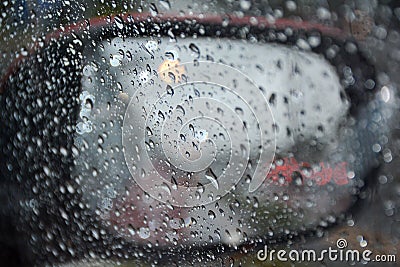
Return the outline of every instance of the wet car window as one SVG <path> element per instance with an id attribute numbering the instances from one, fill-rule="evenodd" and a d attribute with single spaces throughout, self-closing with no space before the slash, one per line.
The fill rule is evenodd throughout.
<path id="1" fill-rule="evenodd" d="M 340 3 L 336 1 L 321 1 L 317 4 L 306 1 L 211 1 L 205 3 L 160 1 L 156 3 L 118 3 L 103 1 L 99 3 L 45 2 L 3 2 L 1 48 L 3 52 L 0 84 L 1 140 L 2 225 L 4 256 L 16 265 L 101 266 L 181 265 L 268 266 L 285 262 L 278 258 L 266 260 L 267 249 L 312 249 L 319 251 L 331 246 L 340 250 L 351 248 L 361 253 L 367 249 L 392 260 L 393 267 L 398 241 L 397 114 L 399 10 L 392 2 Z M 319 260 L 290 261 L 296 266 L 341 266 L 342 262 L 324 258 Z M 350 261 L 363 265 L 366 259 Z"/>
<path id="2" fill-rule="evenodd" d="M 313 191 L 326 191 L 325 187 L 317 187 L 331 182 L 330 199 L 347 199 L 351 194 L 334 193 L 335 180 L 348 185 L 346 155 L 329 155 L 340 146 L 331 140 L 336 139 L 350 104 L 340 96 L 343 92 L 334 69 L 322 58 L 308 52 L 301 52 L 282 46 L 264 44 L 243 46 L 239 41 L 222 40 L 211 43 L 207 39 L 183 40 L 172 45 L 165 39 L 148 40 L 138 38 L 122 40 L 118 37 L 99 46 L 83 68 L 81 107 L 76 127 L 75 149 L 81 152 L 76 157 L 75 169 L 71 174 L 80 177 L 84 194 L 100 211 L 100 215 L 119 225 L 118 232 L 127 232 L 124 227 L 132 227 L 132 238 L 141 243 L 140 226 L 148 228 L 149 238 L 160 243 L 168 242 L 162 237 L 153 236 L 158 227 L 151 230 L 135 216 L 116 216 L 120 209 L 128 209 L 132 204 L 144 218 L 140 211 L 148 210 L 154 201 L 141 208 L 132 197 L 139 195 L 142 199 L 146 193 L 160 202 L 188 208 L 179 210 L 182 216 L 170 219 L 189 223 L 179 227 L 181 232 L 172 241 L 212 243 L 220 239 L 229 244 L 240 243 L 243 235 L 252 236 L 254 230 L 244 229 L 236 222 L 252 215 L 244 213 L 239 215 L 228 207 L 250 198 L 257 199 L 259 217 L 268 206 L 267 200 L 283 191 L 279 184 L 290 187 L 294 171 L 279 172 L 280 160 L 275 163 L 269 176 L 278 186 L 263 184 L 263 188 L 258 188 L 265 180 L 274 155 L 295 164 L 296 159 L 307 161 L 297 166 L 300 175 L 298 183 L 309 183 Z M 327 211 L 343 210 L 347 205 L 330 207 L 323 193 L 305 207 L 299 200 L 308 198 L 308 193 L 299 191 L 286 196 L 285 204 L 298 211 L 307 209 L 318 214 L 307 218 L 317 218 Z M 214 201 L 226 215 L 217 218 L 206 232 L 200 226 L 190 225 L 192 218 L 207 220 L 211 214 L 219 213 L 212 205 Z M 297 145 L 298 153 L 293 150 L 299 139 L 312 140 L 321 146 L 319 156 L 315 158 L 308 156 L 311 152 L 301 150 L 312 149 Z M 342 170 L 326 178 L 320 164 L 327 164 L 322 168 Z M 148 222 L 160 226 L 165 218 L 157 216 Z M 235 198 L 224 197 L 236 185 Z M 206 205 L 203 213 L 189 207 Z M 248 177 L 247 186 L 239 183 L 239 178 Z M 199 233 L 198 241 L 188 234 L 194 231 Z M 214 234 L 224 224 L 226 232 Z M 137 239 L 133 233 L 133 229 L 140 230 Z M 150 179 L 161 180 L 150 185 Z M 228 165 L 243 165 L 233 169 Z M 93 187 L 93 172 L 97 184 Z M 211 51 L 202 57 L 202 51 Z M 167 226 L 166 233 L 174 229 Z M 305 220 L 304 224 L 316 224 Z M 298 106 L 300 100 L 305 105 Z M 251 75 L 247 76 L 238 69 Z M 272 223 L 269 228 L 277 227 Z M 256 189 L 262 192 L 252 193 Z"/>

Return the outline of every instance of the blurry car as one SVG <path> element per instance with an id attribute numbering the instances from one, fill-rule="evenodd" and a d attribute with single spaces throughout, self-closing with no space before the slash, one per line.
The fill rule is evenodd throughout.
<path id="1" fill-rule="evenodd" d="M 337 14 L 323 8 L 316 8 L 317 21 L 303 21 L 296 17 L 283 18 L 279 8 L 267 15 L 252 15 L 269 6 L 241 1 L 238 7 L 229 4 L 226 10 L 232 14 L 174 14 L 170 9 L 184 4 L 165 3 L 159 6 L 169 10 L 161 14 L 155 5 L 149 5 L 150 14 L 138 13 L 97 18 L 66 26 L 42 39 L 35 48 L 12 64 L 2 83 L 1 167 L 3 178 L 5 215 L 15 225 L 27 258 L 37 264 L 58 264 L 109 260 L 117 262 L 160 264 L 188 264 L 211 262 L 218 256 L 224 265 L 226 258 L 247 261 L 240 253 L 253 255 L 251 262 L 256 263 L 255 252 L 265 244 L 277 246 L 306 244 L 312 246 L 315 239 L 337 225 L 357 226 L 354 216 L 376 189 L 374 182 L 389 183 L 381 173 L 382 165 L 393 162 L 388 139 L 394 126 L 396 80 L 374 60 L 375 50 L 361 43 L 372 33 L 373 22 L 366 11 L 354 11 L 354 17 L 345 17 L 340 28 L 329 25 Z M 290 14 L 304 7 L 287 0 L 283 8 Z M 395 210 L 396 201 L 384 201 L 385 208 Z M 382 35 L 380 27 L 374 35 Z M 356 235 L 355 240 L 365 240 Z"/>

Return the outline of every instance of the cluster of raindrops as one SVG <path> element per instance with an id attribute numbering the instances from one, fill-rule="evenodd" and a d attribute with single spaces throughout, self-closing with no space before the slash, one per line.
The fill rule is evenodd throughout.
<path id="1" fill-rule="evenodd" d="M 391 28 L 400 22 L 400 9 L 391 1 L 347 1 L 336 5 L 326 1 L 212 1 L 160 0 L 155 3 L 144 1 L 8 1 L 0 3 L 0 65 L 8 68 L 7 58 L 29 57 L 32 52 L 40 70 L 25 66 L 25 75 L 17 71 L 8 81 L 15 92 L 0 100 L 9 111 L 1 116 L 5 135 L 10 134 L 9 143 L 0 142 L 7 173 L 15 185 L 5 185 L 7 205 L 0 206 L 4 220 L 8 220 L 10 206 L 16 210 L 12 223 L 27 233 L 27 241 L 36 255 L 50 265 L 77 260 L 76 264 L 96 264 L 110 258 L 118 260 L 107 265 L 147 261 L 154 265 L 165 263 L 164 254 L 170 254 L 174 265 L 186 265 L 190 256 L 197 263 L 252 266 L 258 263 L 254 259 L 235 257 L 218 257 L 227 250 L 216 245 L 223 244 L 251 256 L 251 249 L 240 244 L 269 241 L 287 241 L 288 247 L 297 241 L 296 237 L 305 231 L 314 231 L 319 238 L 331 224 L 340 224 L 342 218 L 355 230 L 360 222 L 367 224 L 375 218 L 382 227 L 382 239 L 394 241 L 390 248 L 400 240 L 398 217 L 400 190 L 397 167 L 400 143 L 397 132 L 390 134 L 384 133 L 397 101 L 400 34 Z M 345 212 L 353 203 L 354 195 L 366 204 L 369 215 L 345 217 Z M 61 36 L 71 36 L 71 43 L 53 35 L 47 38 L 43 33 L 62 23 Z M 377 79 L 361 77 L 370 60 L 378 66 Z M 360 232 L 355 239 L 361 248 L 369 248 L 376 240 Z M 351 102 L 360 95 L 373 95 L 377 87 L 379 100 Z M 278 154 L 274 161 L 261 153 L 276 144 Z M 377 165 L 382 162 L 384 171 L 377 177 L 370 170 Z M 106 15 L 104 25 L 86 18 Z M 353 40 L 344 42 L 335 40 L 339 33 Z M 359 52 L 366 52 L 368 60 L 356 58 Z M 15 51 L 9 56 L 4 46 L 12 47 Z M 275 41 L 296 47 L 265 43 Z M 51 52 L 36 55 L 38 48 Z M 360 48 L 355 41 L 367 41 Z M 174 254 L 178 247 L 185 253 Z M 47 49 L 49 38 L 54 46 Z M 29 65 L 23 60 L 16 64 Z M 84 19 L 82 25 L 74 21 Z"/>
<path id="2" fill-rule="evenodd" d="M 83 91 L 80 96 L 79 99 L 81 102 L 81 109 L 79 114 L 80 118 L 83 121 L 79 121 L 76 126 L 76 132 L 80 135 L 92 132 L 93 128 L 92 121 L 90 120 L 95 101 L 95 97 L 91 94 L 90 95 L 87 91 Z"/>
<path id="3" fill-rule="evenodd" d="M 271 127 L 273 121 L 266 99 L 244 75 L 230 67 L 221 64 L 199 63 L 194 66 L 190 63 L 182 64 L 177 63 L 171 67 L 163 69 L 148 87 L 145 83 L 137 89 L 125 114 L 123 130 L 123 142 L 126 161 L 132 176 L 145 192 L 163 202 L 167 201 L 179 206 L 196 206 L 214 201 L 223 196 L 241 179 L 247 167 L 250 151 L 254 151 L 258 141 L 260 149 L 260 160 L 255 161 L 264 163 L 263 167 L 254 166 L 257 178 L 262 182 L 269 167 L 267 163 L 272 161 L 274 149 L 274 133 Z M 185 79 L 167 79 L 166 73 L 171 76 L 185 75 Z M 265 113 L 262 119 L 254 111 L 261 108 Z M 215 73 L 222 73 L 218 76 L 208 73 L 208 69 L 214 69 Z M 168 182 L 170 174 L 177 182 Z M 251 138 L 254 142 L 252 150 L 249 145 Z M 179 183 L 187 184 L 183 188 Z M 249 88 L 247 93 L 242 88 Z M 198 185 L 194 187 L 196 180 Z"/>

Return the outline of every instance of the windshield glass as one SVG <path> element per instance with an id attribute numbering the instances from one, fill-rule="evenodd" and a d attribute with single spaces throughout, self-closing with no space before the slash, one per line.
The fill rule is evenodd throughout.
<path id="1" fill-rule="evenodd" d="M 4 1 L 1 16 L 0 143 L 2 238 L 11 262 L 21 265 L 162 265 L 199 265 L 219 263 L 223 266 L 238 265 L 245 266 L 279 264 L 285 261 L 273 257 L 271 250 L 313 249 L 318 253 L 329 247 L 341 250 L 350 248 L 362 253 L 367 249 L 393 260 L 398 243 L 397 213 L 399 181 L 397 177 L 397 113 L 399 21 L 399 8 L 391 1 L 242 1 L 122 1 Z M 295 266 L 318 266 L 321 261 L 330 266 L 341 266 L 339 262 L 327 258 L 319 261 L 290 259 Z M 368 259 L 351 261 L 361 265 Z"/>

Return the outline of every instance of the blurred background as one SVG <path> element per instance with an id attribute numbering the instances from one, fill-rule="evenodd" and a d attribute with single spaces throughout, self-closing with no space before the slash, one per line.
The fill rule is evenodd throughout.
<path id="1" fill-rule="evenodd" d="M 42 42 L 47 34 L 59 29 L 90 18 L 115 14 L 149 13 L 153 16 L 170 13 L 182 15 L 189 15 L 194 13 L 260 16 L 270 19 L 287 18 L 298 21 L 307 21 L 340 28 L 357 40 L 361 50 L 378 71 L 376 76 L 379 83 L 389 88 L 393 91 L 394 106 L 399 106 L 400 68 L 400 2 L 395 0 L 314 0 L 283 1 L 277 0 L 267 0 L 253 1 L 217 0 L 195 1 L 190 0 L 124 1 L 44 0 L 38 1 L 30 0 L 5 0 L 0 3 L 0 76 L 4 76 L 12 62 L 18 57 L 27 55 L 29 50 L 38 42 Z M 382 137 L 380 152 L 381 166 L 371 175 L 359 195 L 360 199 L 351 210 L 345 223 L 321 231 L 309 239 L 293 241 L 294 245 L 310 248 L 319 248 L 334 244 L 338 238 L 345 237 L 353 247 L 359 246 L 363 240 L 367 240 L 369 249 L 385 254 L 389 253 L 399 255 L 400 241 L 400 118 L 396 107 L 391 115 L 390 133 Z M 35 256 L 31 252 L 24 239 L 19 234 L 8 216 L 7 188 L 1 188 L 0 197 L 0 258 L 4 266 L 30 266 Z M 249 253 L 245 249 L 228 255 L 222 253 L 216 262 L 224 266 L 232 265 L 253 266 L 261 263 L 254 260 L 254 253 Z M 277 262 L 275 266 L 291 266 Z M 142 263 L 136 262 L 132 266 Z M 388 264 L 381 266 L 392 266 Z"/>

